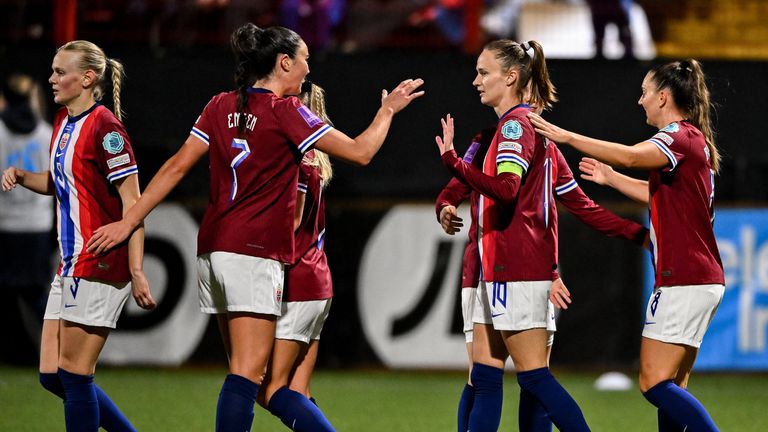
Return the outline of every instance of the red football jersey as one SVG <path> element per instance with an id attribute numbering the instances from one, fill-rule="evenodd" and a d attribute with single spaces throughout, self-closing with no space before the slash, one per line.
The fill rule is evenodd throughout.
<path id="1" fill-rule="evenodd" d="M 128 263 L 127 242 L 122 243 L 104 254 L 96 256 L 86 251 L 85 246 L 95 230 L 99 227 L 122 219 L 122 200 L 112 183 L 138 172 L 130 141 L 123 124 L 104 106 L 98 103 L 76 117 L 67 116 L 67 108 L 60 108 L 54 120 L 50 151 L 50 172 L 55 186 L 57 227 L 61 261 L 58 272 L 61 276 L 76 277 L 114 282 L 126 282 L 131 280 Z"/>
<path id="2" fill-rule="evenodd" d="M 534 281 L 551 280 L 557 273 L 557 213 L 553 196 L 555 147 L 546 143 L 543 137 L 535 132 L 527 117 L 531 109 L 526 105 L 518 105 L 507 112 L 499 120 L 496 133 L 484 160 L 483 171 L 487 176 L 497 176 L 497 164 L 510 161 L 519 164 L 525 172 L 513 205 L 499 203 L 481 194 L 479 198 L 479 244 L 482 266 L 482 281 Z"/>
<path id="3" fill-rule="evenodd" d="M 440 193 L 436 201 L 436 213 L 438 218 L 443 207 L 450 205 L 457 207 L 466 200 L 470 199 L 470 225 L 467 232 L 469 240 L 465 248 L 462 264 L 462 281 L 461 286 L 465 288 L 478 286 L 480 271 L 480 261 L 477 240 L 477 203 L 479 194 L 466 184 L 453 177 Z M 478 167 L 482 166 L 483 157 L 486 153 L 496 129 L 486 129 L 476 134 L 462 159 Z"/>
<path id="4" fill-rule="evenodd" d="M 210 165 L 210 183 L 209 202 L 198 234 L 198 254 L 223 251 L 271 259 L 286 263 L 294 263 L 294 246 L 293 221 L 299 165 L 304 154 L 331 128 L 293 96 L 282 98 L 267 90 L 251 88 L 249 92 L 247 115 L 242 115 L 236 108 L 237 92 L 222 93 L 212 98 L 193 127 L 191 134 L 209 145 Z M 243 121 L 246 132 L 241 136 L 238 126 Z"/>
<path id="5" fill-rule="evenodd" d="M 305 193 L 305 198 L 302 219 L 295 235 L 296 252 L 298 259 L 294 266 L 287 267 L 285 275 L 285 301 L 303 301 L 327 299 L 333 296 L 331 275 L 324 250 L 325 230 L 325 201 L 322 187 L 319 167 L 310 163 L 314 156 L 314 150 L 310 150 L 305 156 L 300 168 L 298 184 L 298 191 Z"/>
<path id="6" fill-rule="evenodd" d="M 549 146 L 553 146 L 556 154 L 554 161 L 554 170 L 556 174 L 556 181 L 554 185 L 557 202 L 563 205 L 566 209 L 583 223 L 607 236 L 627 239 L 636 243 L 642 245 L 648 230 L 641 225 L 633 221 L 619 217 L 592 201 L 582 190 L 574 178 L 571 170 L 562 154 L 554 143 L 547 140 Z"/>
<path id="7" fill-rule="evenodd" d="M 708 284 L 724 284 L 723 268 L 712 225 L 714 218 L 714 172 L 711 166 L 710 154 L 703 134 L 686 120 L 669 124 L 648 140 L 659 148 L 669 160 L 669 164 L 663 169 L 652 171 L 649 178 L 651 234 L 652 251 L 656 274 L 655 287 L 666 286 Z"/>

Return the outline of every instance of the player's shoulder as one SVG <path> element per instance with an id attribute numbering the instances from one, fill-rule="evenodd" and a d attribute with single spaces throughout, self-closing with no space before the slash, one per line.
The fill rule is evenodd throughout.
<path id="1" fill-rule="evenodd" d="M 237 96 L 236 91 L 229 91 L 225 92 L 221 92 L 212 96 L 208 103 L 205 108 L 219 107 L 223 104 L 229 104 L 236 102 Z"/>
<path id="2" fill-rule="evenodd" d="M 534 129 L 527 117 L 528 110 L 513 109 L 502 117 L 499 122 L 497 129 L 497 134 L 500 134 L 504 140 L 519 140 L 527 137 L 531 139 L 534 135 Z"/>
<path id="3" fill-rule="evenodd" d="M 68 111 L 66 107 L 62 106 L 62 107 L 58 108 L 54 116 L 54 121 L 57 123 L 67 117 L 68 117 Z"/>

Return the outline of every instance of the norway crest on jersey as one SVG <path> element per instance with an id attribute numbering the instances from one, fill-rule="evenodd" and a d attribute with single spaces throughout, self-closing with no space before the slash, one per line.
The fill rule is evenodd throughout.
<path id="1" fill-rule="evenodd" d="M 523 135 L 523 131 L 521 126 L 519 122 L 515 120 L 509 120 L 503 125 L 501 130 L 502 134 L 505 138 L 514 140 L 519 138 Z"/>
<path id="2" fill-rule="evenodd" d="M 70 133 L 66 132 L 64 132 L 61 137 L 59 143 L 59 149 L 63 151 L 66 147 L 70 138 Z"/>
<path id="3" fill-rule="evenodd" d="M 118 132 L 114 131 L 105 135 L 103 139 L 103 147 L 108 153 L 113 154 L 117 154 L 124 150 L 124 139 Z"/>

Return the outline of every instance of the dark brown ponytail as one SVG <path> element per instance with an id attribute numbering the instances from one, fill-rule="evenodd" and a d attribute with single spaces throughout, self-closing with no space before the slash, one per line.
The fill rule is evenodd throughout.
<path id="1" fill-rule="evenodd" d="M 518 68 L 519 74 L 517 89 L 518 96 L 522 99 L 529 81 L 531 81 L 531 103 L 548 110 L 557 100 L 555 87 L 550 80 L 542 47 L 537 41 L 530 41 L 522 44 L 506 39 L 489 42 L 483 49 L 495 52 L 495 57 L 501 65 L 503 70 L 507 71 L 514 67 Z"/>
<path id="2" fill-rule="evenodd" d="M 658 90 L 666 88 L 670 91 L 675 104 L 684 112 L 691 124 L 698 128 L 704 136 L 706 144 L 710 154 L 710 162 L 713 170 L 718 173 L 720 169 L 721 156 L 714 140 L 714 130 L 711 123 L 711 104 L 709 91 L 706 82 L 706 78 L 700 63 L 694 59 L 668 63 L 650 69 Z"/>

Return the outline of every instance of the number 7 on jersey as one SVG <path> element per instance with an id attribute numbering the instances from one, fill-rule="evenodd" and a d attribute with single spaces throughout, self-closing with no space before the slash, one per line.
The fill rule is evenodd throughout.
<path id="1" fill-rule="evenodd" d="M 251 152 L 248 144 L 246 140 L 238 138 L 234 138 L 232 142 L 232 148 L 240 149 L 242 151 L 236 155 L 233 159 L 230 165 L 232 170 L 233 178 L 232 190 L 230 198 L 230 202 L 233 201 L 236 195 L 238 186 L 237 177 L 237 173 L 236 171 L 239 165 L 249 156 Z"/>

